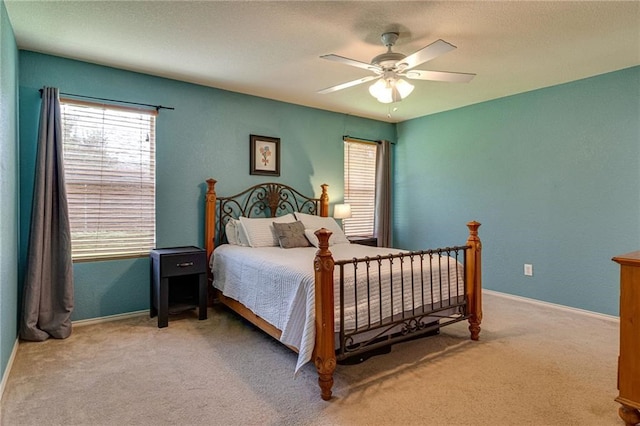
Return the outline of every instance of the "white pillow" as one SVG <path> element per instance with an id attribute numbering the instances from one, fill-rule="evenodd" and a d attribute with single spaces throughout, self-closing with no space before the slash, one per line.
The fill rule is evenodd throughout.
<path id="1" fill-rule="evenodd" d="M 289 223 L 297 221 L 292 213 L 286 215 L 274 218 L 252 218 L 240 217 L 239 219 L 249 244 L 252 247 L 279 247 L 279 242 L 272 225 L 273 222 L 282 223 Z"/>
<path id="2" fill-rule="evenodd" d="M 307 239 L 314 247 L 319 248 L 319 240 L 315 234 L 316 230 L 312 229 L 305 229 L 305 235 Z M 329 239 L 329 246 L 331 246 L 335 244 L 334 239 L 334 234 L 332 234 Z"/>
<path id="3" fill-rule="evenodd" d="M 245 234 L 244 229 L 240 221 L 236 219 L 229 219 L 225 227 L 225 232 L 227 239 L 228 243 L 232 245 L 249 246 L 248 240 Z"/>
<path id="4" fill-rule="evenodd" d="M 317 247 L 318 241 L 313 232 L 321 228 L 325 228 L 332 232 L 329 242 L 330 245 L 345 243 L 350 243 L 343 231 L 334 218 L 330 217 L 324 217 L 302 213 L 296 212 L 295 214 L 297 219 L 303 223 L 306 229 L 312 230 L 312 233 L 304 233 L 313 245 Z"/>
<path id="5" fill-rule="evenodd" d="M 236 220 L 234 219 L 229 219 L 226 224 L 225 227 L 225 232 L 228 243 L 232 245 L 239 245 L 237 230 Z"/>

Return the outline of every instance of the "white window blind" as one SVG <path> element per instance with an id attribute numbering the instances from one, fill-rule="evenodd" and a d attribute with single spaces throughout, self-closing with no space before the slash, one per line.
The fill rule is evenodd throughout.
<path id="1" fill-rule="evenodd" d="M 343 221 L 346 236 L 372 236 L 374 232 L 375 188 L 376 151 L 377 143 L 367 143 L 346 139 L 344 143 L 344 164 L 345 186 L 344 192 L 345 202 L 351 205 L 352 217 Z"/>
<path id="2" fill-rule="evenodd" d="M 61 99 L 63 143 L 65 177 L 69 209 L 73 260 L 84 260 L 129 257 L 147 255 L 155 245 L 155 111 L 137 110 L 65 99 Z"/>

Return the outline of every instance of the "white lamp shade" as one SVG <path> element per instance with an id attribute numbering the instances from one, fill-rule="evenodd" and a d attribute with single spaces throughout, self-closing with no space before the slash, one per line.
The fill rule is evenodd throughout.
<path id="1" fill-rule="evenodd" d="M 374 83 L 369 87 L 369 91 L 372 96 L 378 98 L 385 95 L 386 92 L 387 94 L 388 84 L 386 79 L 380 78 Z"/>
<path id="2" fill-rule="evenodd" d="M 350 204 L 336 204 L 334 207 L 334 218 L 339 219 L 345 219 L 350 218 L 352 217 L 351 208 Z"/>
<path id="3" fill-rule="evenodd" d="M 402 79 L 398 79 L 396 82 L 395 86 L 397 89 L 402 99 L 406 98 L 409 94 L 413 91 L 414 87 L 413 85 Z"/>

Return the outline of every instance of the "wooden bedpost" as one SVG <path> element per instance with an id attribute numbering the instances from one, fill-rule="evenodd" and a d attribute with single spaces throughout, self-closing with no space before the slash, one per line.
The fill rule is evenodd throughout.
<path id="1" fill-rule="evenodd" d="M 216 203 L 216 198 L 215 185 L 217 181 L 211 178 L 206 180 L 208 187 L 205 199 L 205 247 L 208 261 L 214 249 L 215 237 L 215 225 Z M 209 276 L 211 272 L 209 271 Z"/>
<path id="2" fill-rule="evenodd" d="M 482 245 L 478 233 L 478 229 L 481 224 L 475 221 L 470 221 L 467 225 L 469 229 L 469 236 L 466 244 L 471 247 L 467 249 L 467 257 L 466 261 L 467 269 L 467 282 L 469 322 L 469 328 L 472 340 L 479 340 L 480 326 L 482 319 L 482 298 L 481 255 Z"/>
<path id="3" fill-rule="evenodd" d="M 336 365 L 334 334 L 334 281 L 333 277 L 334 267 L 334 260 L 329 249 L 329 237 L 333 234 L 324 227 L 314 232 L 319 241 L 319 248 L 314 259 L 315 281 L 315 309 L 316 315 L 315 319 L 316 341 L 313 354 L 313 360 L 319 375 L 318 382 L 321 389 L 321 396 L 323 400 L 329 400 L 332 394 L 333 376 Z"/>
<path id="4" fill-rule="evenodd" d="M 323 217 L 328 217 L 329 215 L 329 198 L 327 190 L 328 184 L 321 184 L 322 192 L 320 199 L 321 203 L 320 210 L 320 216 Z"/>

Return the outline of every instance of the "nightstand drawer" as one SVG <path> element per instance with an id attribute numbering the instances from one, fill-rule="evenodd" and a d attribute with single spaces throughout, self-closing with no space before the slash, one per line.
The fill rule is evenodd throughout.
<path id="1" fill-rule="evenodd" d="M 177 276 L 195 274 L 206 273 L 206 251 L 183 254 L 166 255 L 160 256 L 160 277 L 166 277 Z"/>

